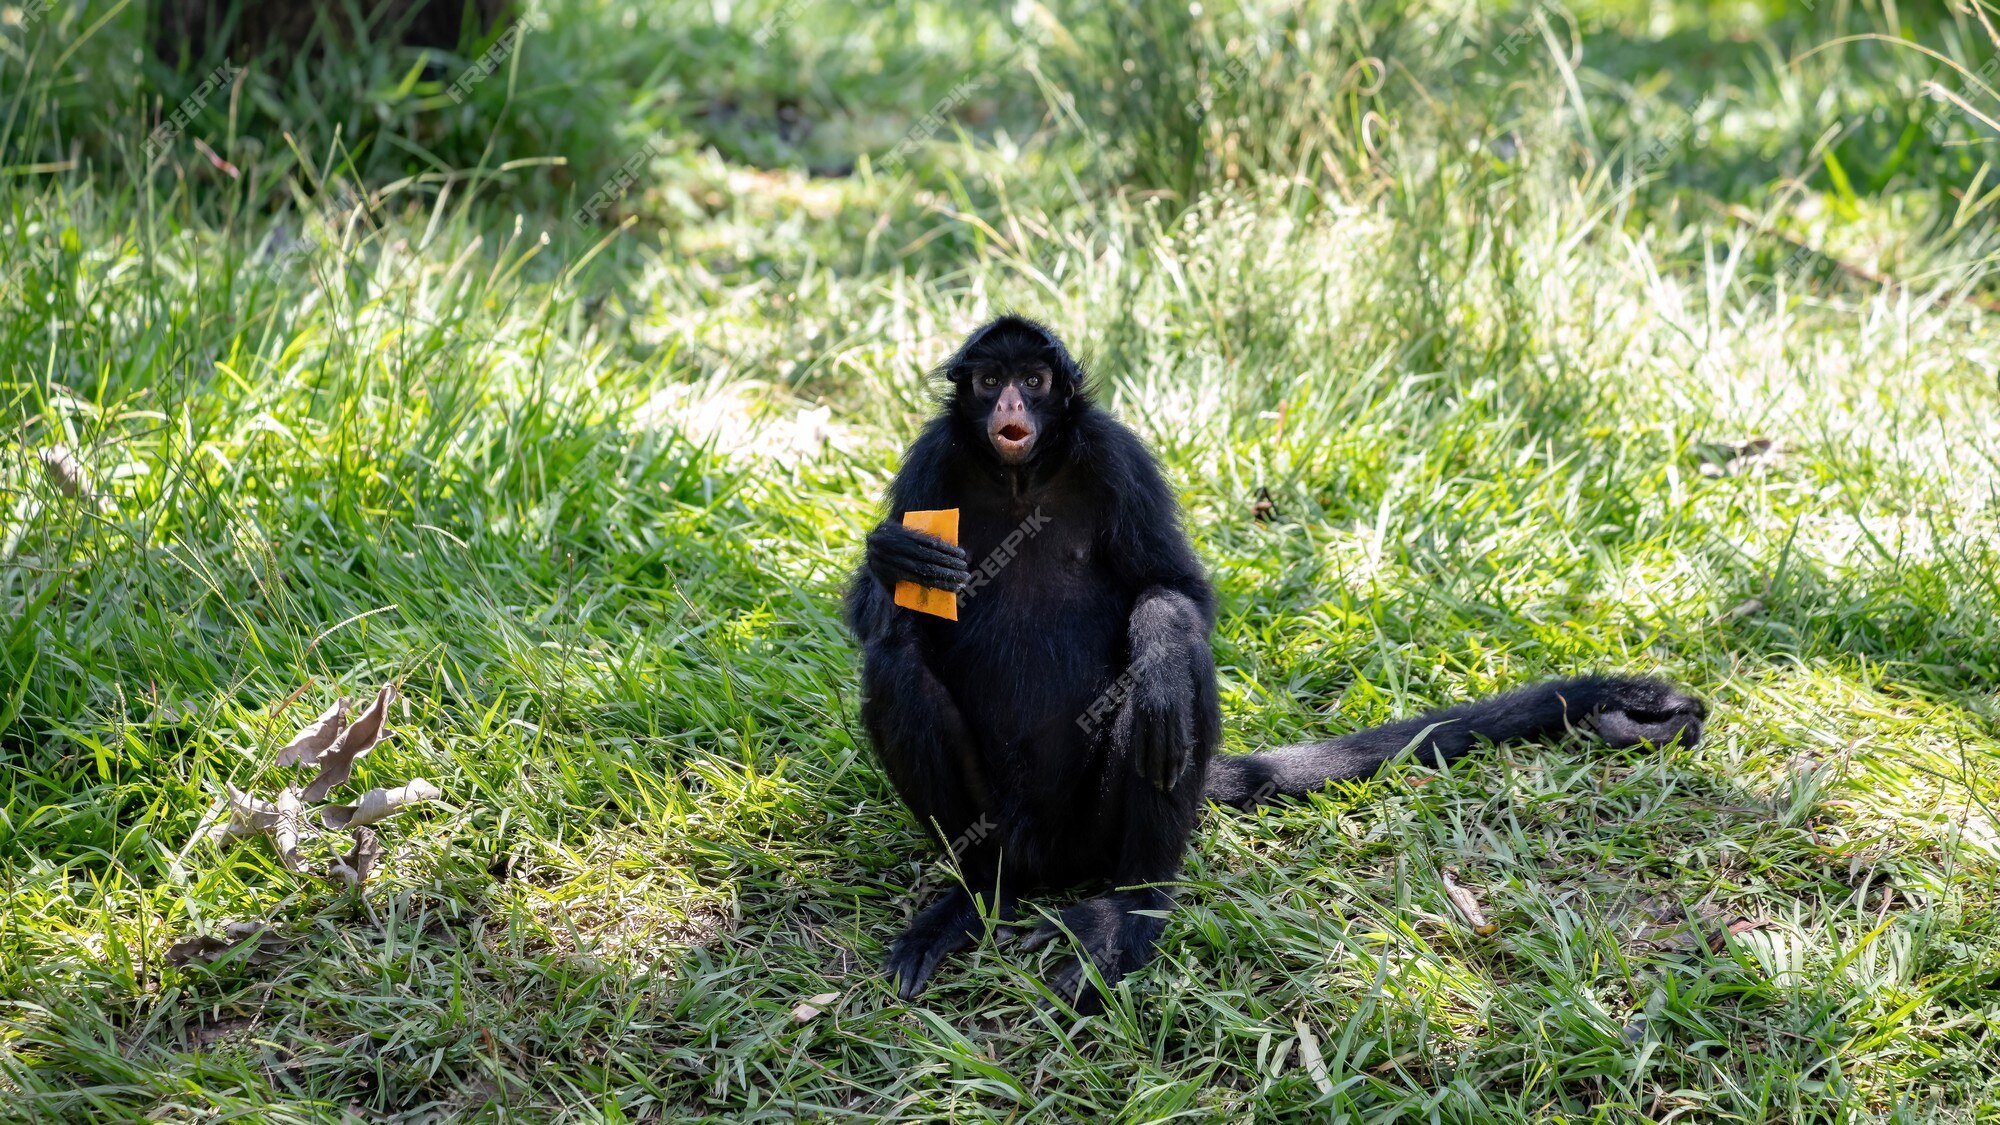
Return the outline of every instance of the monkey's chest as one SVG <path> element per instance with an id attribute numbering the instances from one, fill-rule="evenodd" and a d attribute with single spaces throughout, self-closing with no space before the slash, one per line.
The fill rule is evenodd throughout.
<path id="1" fill-rule="evenodd" d="M 968 527 L 964 538 L 973 575 L 956 624 L 942 623 L 947 686 L 990 756 L 1024 764 L 1043 753 L 1074 755 L 1090 733 L 1076 724 L 1123 658 L 1131 600 L 1095 548 L 1090 528 L 1064 527 L 1056 516 L 1036 524 L 1033 519 L 1004 528 Z"/>
<path id="2" fill-rule="evenodd" d="M 1103 632 L 1108 624 L 1095 619 L 1121 599 L 1120 589 L 1098 547 L 1095 529 L 1036 508 L 1017 522 L 975 518 L 965 522 L 963 540 L 972 577 L 961 599 L 961 620 L 965 627 L 955 631 L 964 645 L 984 647 L 982 640 L 1036 633 Z M 1089 622 L 1077 620 L 1080 615 L 1093 617 Z"/>

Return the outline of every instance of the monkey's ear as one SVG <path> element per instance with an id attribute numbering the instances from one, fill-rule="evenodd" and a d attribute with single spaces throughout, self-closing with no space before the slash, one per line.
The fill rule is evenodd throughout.
<path id="1" fill-rule="evenodd" d="M 1085 391 L 1086 376 L 1081 364 L 1073 358 L 1061 341 L 1050 334 L 1048 348 L 1052 367 L 1062 388 L 1063 404 L 1066 408 L 1077 396 Z"/>
<path id="2" fill-rule="evenodd" d="M 1023 321 L 1022 326 L 1036 335 L 1043 354 L 1061 389 L 1063 406 L 1067 407 L 1079 395 L 1085 392 L 1086 376 L 1081 364 L 1074 358 L 1060 338 L 1052 331 L 1034 321 Z"/>
<path id="3" fill-rule="evenodd" d="M 963 384 L 971 374 L 972 357 L 976 349 L 1001 326 L 1006 318 L 1002 317 L 989 322 L 976 329 L 944 363 L 941 370 L 943 377 L 955 386 Z"/>

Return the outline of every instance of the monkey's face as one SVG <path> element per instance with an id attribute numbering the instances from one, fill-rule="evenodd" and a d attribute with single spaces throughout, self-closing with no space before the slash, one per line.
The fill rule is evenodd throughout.
<path id="1" fill-rule="evenodd" d="M 1076 396 L 1075 365 L 1058 339 L 1045 328 L 1020 318 L 1004 316 L 973 334 L 947 370 L 955 386 L 956 410 L 968 440 L 982 440 L 1001 464 L 1015 467 L 1027 463 L 1049 440 Z"/>
<path id="2" fill-rule="evenodd" d="M 1048 412 L 1052 374 L 1044 365 L 1033 365 L 1024 370 L 1005 372 L 990 368 L 973 375 L 969 389 L 984 418 L 984 432 L 996 456 L 1007 465 L 1020 465 L 1032 456 Z"/>

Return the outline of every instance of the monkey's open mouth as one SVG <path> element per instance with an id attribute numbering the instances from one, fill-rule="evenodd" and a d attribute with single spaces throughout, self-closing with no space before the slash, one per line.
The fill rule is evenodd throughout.
<path id="1" fill-rule="evenodd" d="M 991 431 L 996 450 L 1004 457 L 1015 458 L 1023 456 L 1028 452 L 1035 436 L 1034 431 L 1024 424 L 1016 422 L 1008 422 Z"/>

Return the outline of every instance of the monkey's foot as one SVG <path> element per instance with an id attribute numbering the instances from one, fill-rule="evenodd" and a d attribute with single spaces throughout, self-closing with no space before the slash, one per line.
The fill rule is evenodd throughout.
<path id="1" fill-rule="evenodd" d="M 912 1000 L 923 992 L 936 969 L 947 956 L 971 947 L 984 932 L 985 926 L 976 900 L 962 887 L 955 888 L 924 909 L 893 945 L 886 966 L 887 975 L 897 984 L 898 996 L 904 1001 Z M 1011 912 L 1008 904 L 1002 903 L 1002 918 Z"/>
<path id="2" fill-rule="evenodd" d="M 1594 721 L 1597 732 L 1609 745 L 1621 748 L 1649 743 L 1655 746 L 1666 746 L 1678 737 L 1683 746 L 1692 747 L 1700 741 L 1708 708 L 1701 699 L 1664 681 L 1651 678 L 1624 679 L 1611 687 Z"/>
<path id="3" fill-rule="evenodd" d="M 1074 936 L 1083 955 L 1067 959 L 1044 982 L 1057 999 L 1084 1016 L 1102 1011 L 1103 998 L 1087 971 L 1084 956 L 1095 968 L 1107 989 L 1151 960 L 1165 920 L 1139 910 L 1162 912 L 1170 903 L 1164 890 L 1147 888 L 1130 891 L 1117 891 L 1080 901 L 1060 913 L 1060 923 L 1044 923 L 1021 940 L 1024 952 L 1039 949 L 1061 936 L 1065 930 Z"/>

